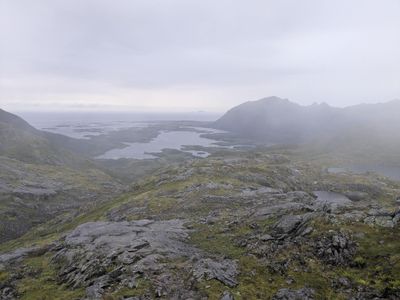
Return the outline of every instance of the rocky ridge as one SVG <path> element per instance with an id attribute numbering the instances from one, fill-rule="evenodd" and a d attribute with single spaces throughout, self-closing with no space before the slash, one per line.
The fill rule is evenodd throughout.
<path id="1" fill-rule="evenodd" d="M 303 163 L 294 156 L 283 156 L 256 151 L 252 152 L 217 155 L 161 170 L 134 185 L 125 195 L 72 219 L 69 228 L 54 223 L 52 232 L 37 230 L 31 245 L 25 241 L 25 247 L 3 253 L 0 257 L 2 283 L 0 293 L 4 299 L 22 298 L 28 295 L 41 295 L 34 285 L 41 284 L 51 291 L 57 290 L 60 299 L 179 299 L 324 299 L 335 293 L 345 299 L 395 299 L 399 297 L 397 278 L 400 268 L 397 261 L 399 214 L 397 201 L 399 184 L 371 175 L 327 174 L 318 166 Z"/>

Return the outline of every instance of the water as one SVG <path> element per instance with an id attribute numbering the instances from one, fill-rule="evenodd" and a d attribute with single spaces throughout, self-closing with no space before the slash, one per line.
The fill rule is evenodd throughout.
<path id="1" fill-rule="evenodd" d="M 361 174 L 369 172 L 372 172 L 389 178 L 393 180 L 400 181 L 400 167 L 396 166 L 374 165 L 351 165 L 353 166 L 341 167 L 334 167 L 328 168 L 328 172 L 331 173 L 335 174 L 342 173 L 348 173 Z"/>
<path id="2" fill-rule="evenodd" d="M 120 112 L 116 113 L 90 112 L 62 112 L 64 113 L 45 112 L 25 113 L 18 114 L 33 126 L 39 129 L 80 139 L 88 139 L 93 136 L 110 133 L 110 132 L 133 127 L 145 127 L 157 123 L 162 124 L 161 121 L 180 121 L 184 120 L 197 121 L 215 121 L 219 116 L 214 114 L 200 113 L 185 113 L 165 114 L 143 113 L 124 113 Z M 182 131 L 161 131 L 158 136 L 149 142 L 143 143 L 125 143 L 127 147 L 113 149 L 97 157 L 99 159 L 118 159 L 122 158 L 145 159 L 152 159 L 157 158 L 154 153 L 160 153 L 165 149 L 173 149 L 189 153 L 196 157 L 206 157 L 210 155 L 208 151 L 189 150 L 187 146 L 217 147 L 226 148 L 233 148 L 246 145 L 226 146 L 217 145 L 217 140 L 200 136 L 205 133 L 222 133 L 223 131 L 199 127 L 184 127 Z"/>
<path id="3" fill-rule="evenodd" d="M 191 131 L 162 131 L 158 136 L 149 142 L 145 143 L 126 143 L 127 147 L 120 149 L 113 149 L 96 158 L 103 159 L 116 159 L 123 158 L 146 159 L 157 158 L 150 153 L 160 153 L 165 149 L 174 149 L 190 153 L 194 156 L 201 157 L 206 157 L 210 154 L 204 151 L 186 150 L 184 146 L 222 147 L 215 144 L 217 140 L 201 137 L 202 133 Z M 213 130 L 205 129 L 211 132 Z"/>
<path id="4" fill-rule="evenodd" d="M 326 191 L 314 191 L 314 195 L 317 197 L 316 202 L 318 204 L 322 206 L 327 206 L 336 209 L 341 207 L 345 207 L 351 205 L 351 200 L 346 196 L 342 194 L 334 192 Z"/>
<path id="5" fill-rule="evenodd" d="M 148 113 L 126 112 L 112 112 L 108 113 L 104 112 L 21 112 L 16 114 L 20 116 L 33 126 L 38 129 L 60 134 L 79 139 L 86 139 L 94 136 L 108 133 L 116 130 L 134 127 L 143 127 L 147 126 L 151 123 L 156 123 L 162 121 L 177 121 L 181 120 L 202 121 L 215 121 L 220 115 L 199 112 L 191 113 Z"/>

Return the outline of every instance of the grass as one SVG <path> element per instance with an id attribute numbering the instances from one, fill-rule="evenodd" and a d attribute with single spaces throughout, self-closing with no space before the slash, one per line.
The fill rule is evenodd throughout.
<path id="1" fill-rule="evenodd" d="M 124 287 L 113 292 L 108 293 L 102 298 L 105 300 L 116 300 L 123 299 L 131 297 L 142 296 L 151 293 L 151 286 L 150 282 L 146 279 L 142 278 L 138 278 L 140 279 L 137 279 L 137 283 L 136 287 L 132 288 Z"/>
<path id="2" fill-rule="evenodd" d="M 66 300 L 79 299 L 83 297 L 85 293 L 83 289 L 74 289 L 76 290 L 67 289 L 64 285 L 60 285 L 57 281 L 56 271 L 49 261 L 50 260 L 49 256 L 44 256 L 32 257 L 25 260 L 24 263 L 29 270 L 30 275 L 25 277 L 18 283 L 17 290 L 21 300 Z"/>
<path id="3" fill-rule="evenodd" d="M 197 288 L 211 299 L 220 299 L 223 292 L 228 289 L 236 299 L 270 299 L 279 289 L 289 287 L 295 289 L 307 286 L 315 289 L 317 299 L 346 299 L 346 295 L 336 293 L 331 281 L 340 277 L 346 277 L 355 285 L 359 285 L 383 291 L 400 289 L 400 234 L 398 230 L 372 227 L 362 223 L 350 222 L 340 224 L 333 224 L 323 219 L 314 219 L 311 224 L 315 230 L 308 238 L 315 239 L 331 230 L 338 231 L 343 230 L 350 233 L 363 233 L 356 238 L 358 249 L 351 266 L 341 267 L 328 266 L 313 256 L 312 250 L 303 245 L 293 245 L 274 256 L 271 260 L 276 262 L 288 260 L 294 257 L 296 253 L 304 254 L 305 266 L 300 266 L 298 261 L 292 259 L 284 275 L 270 269 L 265 259 L 251 255 L 246 248 L 238 246 L 237 241 L 241 238 L 253 233 L 248 223 L 257 222 L 261 233 L 268 233 L 272 224 L 276 222 L 276 218 L 267 218 L 263 220 L 242 220 L 234 226 L 230 224 L 246 209 L 240 201 L 232 202 L 204 201 L 204 195 L 225 196 L 235 195 L 243 188 L 262 186 L 256 180 L 258 176 L 275 187 L 278 183 L 289 190 L 299 188 L 288 180 L 291 175 L 286 165 L 273 166 L 261 156 L 257 156 L 263 162 L 248 162 L 234 166 L 225 166 L 222 162 L 212 158 L 193 162 L 189 167 L 198 169 L 184 180 L 167 180 L 183 172 L 178 166 L 144 180 L 135 186 L 134 191 L 116 198 L 76 217 L 67 222 L 59 223 L 52 221 L 37 227 L 18 240 L 0 246 L 0 250 L 9 249 L 34 244 L 38 245 L 47 244 L 59 238 L 61 234 L 73 229 L 80 224 L 91 221 L 106 220 L 108 211 L 119 210 L 125 214 L 125 205 L 129 208 L 144 207 L 143 212 L 126 215 L 128 219 L 147 218 L 183 218 L 192 220 L 193 229 L 189 242 L 208 253 L 237 260 L 240 271 L 237 288 L 228 288 L 215 279 L 198 283 Z M 47 256 L 26 259 L 25 264 L 33 271 L 20 282 L 18 290 L 25 299 L 74 299 L 79 297 L 85 292 L 81 290 L 69 290 L 55 281 L 56 276 Z M 373 184 L 374 178 L 362 176 L 323 175 L 316 166 L 298 163 L 295 167 L 303 173 L 304 184 L 299 187 L 306 189 L 313 184 L 307 185 L 307 180 L 311 182 L 315 180 L 332 184 L 346 184 L 350 183 L 368 185 Z M 144 279 L 139 279 L 137 288 L 122 288 L 111 291 L 104 299 L 119 299 L 123 297 L 133 297 L 151 292 L 151 283 Z M 196 191 L 195 187 L 209 182 L 232 185 L 232 189 L 220 188 Z M 202 224 L 196 221 L 214 211 L 219 213 L 213 224 Z M 391 200 L 388 195 L 382 194 L 373 201 L 390 206 Z M 0 272 L 0 279 L 9 277 L 8 272 Z M 201 170 L 212 167 L 210 173 Z M 396 184 L 390 184 L 389 188 L 396 188 Z M 61 298 L 48 297 L 54 294 Z M 161 175 L 167 178 L 162 182 Z M 290 277 L 294 282 L 287 282 Z"/>

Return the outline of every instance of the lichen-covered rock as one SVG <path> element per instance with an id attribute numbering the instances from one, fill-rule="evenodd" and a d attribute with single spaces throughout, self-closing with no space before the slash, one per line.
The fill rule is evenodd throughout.
<path id="1" fill-rule="evenodd" d="M 185 294 L 189 295 L 190 281 L 183 282 L 173 273 L 169 262 L 176 259 L 185 260 L 183 272 L 187 272 L 189 277 L 192 270 L 193 280 L 216 279 L 228 286 L 232 287 L 236 285 L 237 268 L 236 262 L 226 259 L 208 257 L 208 254 L 187 243 L 189 229 L 185 229 L 183 220 L 154 221 L 150 219 L 128 222 L 93 222 L 82 224 L 66 236 L 52 260 L 58 267 L 58 275 L 61 281 L 72 288 L 85 287 L 88 299 L 99 299 L 109 287 L 116 286 L 135 287 L 135 279 L 143 275 L 153 283 L 154 293 L 159 296 L 174 295 L 178 298 Z"/>
<path id="2" fill-rule="evenodd" d="M 315 254 L 326 263 L 333 265 L 347 265 L 352 259 L 355 253 L 357 248 L 356 243 L 351 240 L 349 236 L 343 233 L 337 232 L 333 232 L 326 236 L 323 236 L 320 240 L 316 242 L 315 249 Z"/>
<path id="3" fill-rule="evenodd" d="M 236 276 L 238 275 L 237 264 L 235 261 L 229 260 L 216 261 L 209 259 L 201 259 L 194 267 L 193 274 L 195 278 L 200 279 L 204 278 L 208 280 L 215 279 L 221 282 L 230 287 L 233 287 L 237 285 Z"/>
<path id="4" fill-rule="evenodd" d="M 400 213 L 397 211 L 393 212 L 386 209 L 380 208 L 373 208 L 368 211 L 368 216 L 364 219 L 364 223 L 365 223 L 372 226 L 374 225 L 386 228 L 394 228 L 398 223 L 400 219 Z"/>
<path id="5" fill-rule="evenodd" d="M 282 237 L 289 236 L 295 236 L 303 234 L 305 230 L 309 230 L 307 226 L 308 221 L 310 221 L 314 216 L 313 212 L 300 215 L 286 215 L 282 217 L 279 221 L 277 221 L 273 227 L 274 235 Z"/>

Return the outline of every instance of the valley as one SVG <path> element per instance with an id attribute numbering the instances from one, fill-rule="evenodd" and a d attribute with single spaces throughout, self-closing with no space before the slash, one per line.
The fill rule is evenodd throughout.
<path id="1" fill-rule="evenodd" d="M 25 150 L 36 147 L 31 141 L 37 139 L 41 148 L 28 160 L 13 151 L 16 139 L 8 138 L 0 158 L 0 215 L 0 295 L 1 299 L 240 299 L 393 299 L 399 298 L 400 250 L 400 182 L 379 172 L 341 168 L 356 162 L 368 162 L 345 151 L 321 151 L 321 146 L 314 143 L 299 145 L 269 145 L 231 132 L 213 130 L 213 123 L 201 121 L 177 121 L 155 122 L 146 126 L 122 128 L 98 135 L 77 139 L 10 124 L 8 115 L 5 127 L 30 138 Z M 170 139 L 165 139 L 155 151 L 141 150 L 142 156 L 133 158 L 130 151 L 136 145 L 151 145 L 152 141 L 162 142 L 167 133 L 186 135 L 169 149 Z M 111 159 L 96 157 L 116 149 L 125 155 Z M 206 139 L 213 142 L 202 144 L 199 140 Z M 13 118 L 13 123 L 21 124 L 21 120 Z M 196 156 L 191 151 L 208 154 Z M 186 134 L 195 134 L 192 140 Z"/>

